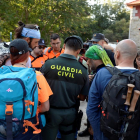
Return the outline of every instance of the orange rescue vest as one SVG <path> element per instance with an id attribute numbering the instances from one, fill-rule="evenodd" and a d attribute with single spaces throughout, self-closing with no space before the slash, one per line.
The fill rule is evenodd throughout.
<path id="1" fill-rule="evenodd" d="M 51 59 L 55 57 L 57 58 L 60 54 L 64 53 L 64 49 L 61 48 L 59 52 L 56 54 L 54 54 L 53 49 L 52 47 L 49 47 L 46 52 L 45 55 L 49 58 L 47 59 Z"/>
<path id="2" fill-rule="evenodd" d="M 47 56 L 43 54 L 44 55 L 41 55 L 37 57 L 36 58 L 31 55 L 30 54 L 31 63 L 32 67 L 36 69 L 36 70 L 40 70 L 40 69 L 45 62 L 48 58 Z"/>

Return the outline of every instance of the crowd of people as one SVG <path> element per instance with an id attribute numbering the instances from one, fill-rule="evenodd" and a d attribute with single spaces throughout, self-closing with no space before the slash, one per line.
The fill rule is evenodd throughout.
<path id="1" fill-rule="evenodd" d="M 139 72 L 140 68 L 140 53 L 135 42 L 130 39 L 125 39 L 119 42 L 115 49 L 109 45 L 108 46 L 109 40 L 101 33 L 94 33 L 90 41 L 90 46 L 83 48 L 83 41 L 81 37 L 74 35 L 65 38 L 63 47 L 61 47 L 62 43 L 59 34 L 53 33 L 50 37 L 50 47 L 46 46 L 44 39 L 42 39 L 39 26 L 35 24 L 25 24 L 20 21 L 19 26 L 15 31 L 15 39 L 9 43 L 9 53 L 0 55 L 0 108 L 2 108 L 0 115 L 0 140 L 50 140 L 77 140 L 77 136 L 82 137 L 90 135 L 89 140 L 140 140 L 140 105 L 139 101 L 140 89 L 140 76 Z M 77 133 L 80 128 L 82 113 L 79 109 L 80 101 L 86 101 L 88 102 L 86 111 L 87 115 L 87 127 L 83 132 Z"/>

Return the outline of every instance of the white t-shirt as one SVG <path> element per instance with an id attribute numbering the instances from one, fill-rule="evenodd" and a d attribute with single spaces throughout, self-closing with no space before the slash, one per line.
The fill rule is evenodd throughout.
<path id="1" fill-rule="evenodd" d="M 121 69 L 135 69 L 137 68 L 131 67 L 125 67 L 115 66 L 116 68 Z"/>

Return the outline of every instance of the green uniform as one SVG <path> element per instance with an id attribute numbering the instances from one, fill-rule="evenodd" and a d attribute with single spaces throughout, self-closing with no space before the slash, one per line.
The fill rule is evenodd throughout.
<path id="1" fill-rule="evenodd" d="M 50 107 L 49 114 L 51 118 L 51 121 L 46 124 L 46 126 L 43 131 L 43 139 L 55 140 L 55 139 L 58 129 L 63 132 L 68 135 L 62 135 L 62 139 L 67 140 L 74 140 L 74 132 L 69 134 L 66 132 L 70 132 L 73 128 L 73 124 L 75 120 L 76 114 L 75 106 L 76 104 L 77 97 L 79 94 L 88 95 L 89 85 L 88 77 L 86 68 L 76 60 L 75 56 L 66 54 L 62 54 L 57 58 L 53 59 L 46 61 L 46 62 L 41 69 L 41 71 L 44 75 L 48 82 L 53 92 L 53 95 L 49 98 L 50 103 Z"/>

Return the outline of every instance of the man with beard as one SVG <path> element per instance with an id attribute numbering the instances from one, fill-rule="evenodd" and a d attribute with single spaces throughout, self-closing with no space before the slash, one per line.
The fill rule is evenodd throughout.
<path id="1" fill-rule="evenodd" d="M 24 24 L 23 22 L 19 21 L 18 23 L 19 27 L 15 30 L 15 38 L 18 39 L 18 38 L 23 39 L 26 41 L 27 41 L 28 44 L 31 49 L 29 50 L 31 51 L 33 51 L 31 50 L 38 46 L 38 43 L 41 37 L 40 31 L 40 27 L 38 25 L 34 24 Z M 26 64 L 26 67 L 31 67 L 31 62 L 30 58 L 29 58 Z M 5 65 L 11 65 L 11 61 L 9 58 L 9 62 L 8 60 Z"/>
<path id="2" fill-rule="evenodd" d="M 88 58 L 87 63 L 92 69 L 96 69 L 97 72 L 94 78 L 91 86 L 89 92 L 89 98 L 87 108 L 87 115 L 94 132 L 94 140 L 109 140 L 105 136 L 101 130 L 100 124 L 101 122 L 101 114 L 102 112 L 100 108 L 99 110 L 99 106 L 103 98 L 103 94 L 109 82 L 112 77 L 112 74 L 104 67 L 100 67 L 102 66 L 98 64 L 106 63 L 103 62 L 104 54 L 100 55 L 99 51 L 96 49 L 91 47 L 88 51 L 87 51 L 85 56 Z M 137 48 L 135 42 L 129 39 L 125 39 L 127 40 L 123 40 L 117 44 L 115 51 L 115 55 L 114 55 L 116 66 L 117 64 L 116 68 L 120 70 L 121 73 L 131 74 L 137 71 L 139 71 L 134 68 L 134 64 L 133 63 L 137 53 Z M 110 97 L 109 102 L 111 99 Z M 138 139 L 139 140 L 140 136 Z"/>
<path id="3" fill-rule="evenodd" d="M 44 48 L 46 47 L 45 43 L 43 39 L 40 39 L 39 44 L 39 46 L 35 47 L 31 53 L 30 56 L 32 67 L 36 69 L 36 70 L 40 70 L 40 69 L 47 59 L 48 57 L 44 54 L 43 53 Z"/>

